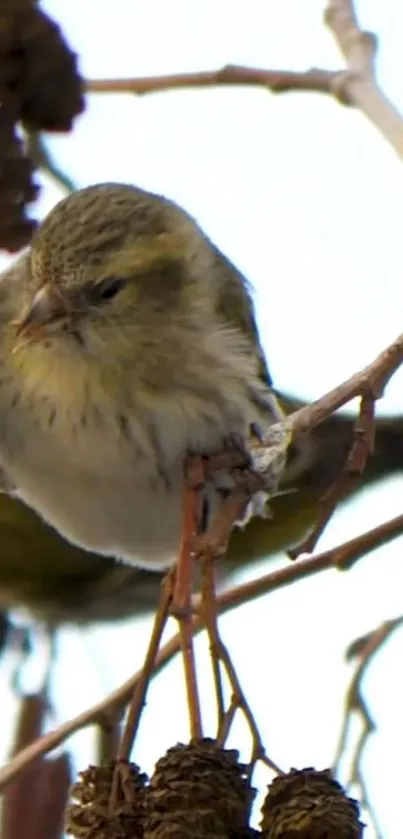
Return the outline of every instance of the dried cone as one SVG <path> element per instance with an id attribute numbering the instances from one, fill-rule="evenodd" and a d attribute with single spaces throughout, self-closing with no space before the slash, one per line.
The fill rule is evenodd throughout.
<path id="1" fill-rule="evenodd" d="M 83 81 L 78 72 L 76 55 L 68 46 L 58 25 L 36 6 L 28 6 L 25 14 L 20 16 L 19 25 L 20 76 L 21 116 L 24 125 L 30 129 L 52 131 L 70 131 L 73 119 L 84 109 Z"/>
<path id="2" fill-rule="evenodd" d="M 33 164 L 26 156 L 15 126 L 22 121 L 30 130 L 70 130 L 73 118 L 83 109 L 82 81 L 77 71 L 76 58 L 65 42 L 58 26 L 38 8 L 36 0 L 0 0 L 0 246 L 11 252 L 17 251 L 30 242 L 35 224 L 26 214 L 26 207 L 35 199 L 38 189 L 33 180 Z"/>
<path id="3" fill-rule="evenodd" d="M 113 761 L 102 767 L 91 766 L 80 774 L 80 781 L 73 786 L 71 794 L 71 802 L 66 811 L 66 832 L 78 839 L 142 839 L 143 831 L 145 790 L 148 778 L 136 765 L 123 761 L 119 762 L 124 800 L 119 801 L 111 813 L 109 808 L 114 770 L 117 763 Z"/>
<path id="4" fill-rule="evenodd" d="M 77 70 L 77 57 L 67 44 L 58 25 L 42 11 L 34 0 L 0 0 L 0 57 L 1 61 L 0 84 L 2 107 L 0 118 L 2 124 L 21 120 L 30 130 L 67 131 L 71 129 L 73 118 L 82 111 L 84 106 L 83 81 Z"/>
<path id="5" fill-rule="evenodd" d="M 29 243 L 36 223 L 25 214 L 26 205 L 34 200 L 37 194 L 38 188 L 33 179 L 33 167 L 30 160 L 25 157 L 21 142 L 12 125 L 4 128 L 0 127 L 0 247 L 5 248 L 10 252 L 16 252 Z"/>
<path id="6" fill-rule="evenodd" d="M 268 839 L 361 839 L 364 825 L 359 821 L 359 808 L 356 801 L 347 797 L 339 783 L 333 779 L 329 770 L 318 771 L 312 768 L 300 770 L 293 769 L 286 775 L 277 777 L 270 786 L 262 808 L 262 835 Z"/>
<path id="7" fill-rule="evenodd" d="M 221 749 L 212 739 L 192 740 L 189 745 L 180 744 L 168 750 L 167 754 L 158 761 L 148 789 L 147 802 L 147 817 L 145 823 L 144 839 L 196 839 L 220 837 L 227 839 L 233 834 L 245 836 L 255 791 L 250 785 L 245 773 L 246 767 L 238 762 L 238 751 Z"/>
<path id="8" fill-rule="evenodd" d="M 12 252 L 17 251 L 30 241 L 35 223 L 25 215 L 26 205 L 36 197 L 37 189 L 33 181 L 33 166 L 25 156 L 22 144 L 16 132 L 15 124 L 19 119 L 21 108 L 21 99 L 19 87 L 20 71 L 20 59 L 18 51 L 18 34 L 16 26 L 16 17 L 29 5 L 28 0 L 16 0 L 15 4 L 5 0 L 0 0 L 0 99 L 1 103 L 0 114 L 0 246 Z"/>

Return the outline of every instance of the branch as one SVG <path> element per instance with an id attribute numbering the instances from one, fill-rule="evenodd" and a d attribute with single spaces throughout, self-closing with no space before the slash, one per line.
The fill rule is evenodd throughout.
<path id="1" fill-rule="evenodd" d="M 368 551 L 390 539 L 403 530 L 403 515 L 338 547 L 312 558 L 281 569 L 258 580 L 235 588 L 219 597 L 217 603 L 220 612 L 241 604 L 257 596 L 333 566 L 348 567 Z M 382 395 L 384 387 L 403 360 L 403 333 L 368 366 L 312 404 L 297 411 L 286 419 L 285 424 L 294 436 L 302 435 L 316 426 L 335 410 L 358 395 L 370 397 L 375 400 Z M 53 749 L 76 731 L 103 718 L 105 712 L 120 706 L 128 701 L 141 675 L 141 670 L 120 688 L 100 703 L 41 738 L 17 754 L 0 773 L 0 790 L 10 782 L 24 766 L 29 765 L 36 757 Z M 176 635 L 161 651 L 156 660 L 156 668 L 160 668 L 175 655 L 180 647 L 180 638 Z M 198 632 L 205 624 L 200 616 L 193 620 L 193 631 Z"/>
<path id="2" fill-rule="evenodd" d="M 382 396 L 387 383 L 403 361 L 403 332 L 387 349 L 381 352 L 372 363 L 314 402 L 296 411 L 267 429 L 256 450 L 259 457 L 255 466 L 255 487 L 252 492 L 259 491 L 258 478 L 264 477 L 269 488 L 274 477 L 274 488 L 278 479 L 278 465 L 292 439 L 303 436 L 325 420 L 336 410 L 357 396 L 361 396 L 361 409 L 356 429 L 358 435 L 349 457 L 348 468 L 332 488 L 331 495 L 321 501 L 318 520 L 311 537 L 288 553 L 293 558 L 301 550 L 310 552 L 324 529 L 337 503 L 345 491 L 351 489 L 353 474 L 362 472 L 366 458 L 372 447 L 372 439 L 375 416 L 375 402 Z M 224 543 L 224 536 L 229 534 L 236 521 L 236 517 L 223 519 L 224 504 L 217 510 L 215 526 L 220 528 L 220 540 Z M 351 477 L 348 473 L 352 466 Z"/>
<path id="3" fill-rule="evenodd" d="M 346 60 L 347 70 L 336 79 L 334 92 L 338 90 L 353 104 L 362 111 L 388 141 L 401 159 L 403 157 L 403 117 L 380 89 L 375 79 L 374 62 L 377 46 L 377 41 L 374 34 L 360 29 L 352 0 L 329 0 L 324 18 Z"/>
<path id="4" fill-rule="evenodd" d="M 58 165 L 54 159 L 48 147 L 43 135 L 39 132 L 24 127 L 24 136 L 27 156 L 32 160 L 33 164 L 67 193 L 73 192 L 78 188 L 75 182 Z"/>
<path id="5" fill-rule="evenodd" d="M 340 71 L 332 71 L 316 68 L 312 68 L 303 72 L 296 72 L 285 70 L 271 70 L 233 65 L 228 65 L 217 70 L 200 72 L 172 74 L 157 76 L 133 78 L 86 80 L 85 88 L 88 93 L 130 93 L 140 95 L 186 88 L 200 88 L 222 86 L 259 86 L 264 87 L 275 93 L 295 91 L 323 93 L 334 95 L 337 87 L 337 80 L 340 76 Z M 344 104 L 349 104 L 348 92 L 337 91 L 339 97 Z"/>
<path id="6" fill-rule="evenodd" d="M 336 777 L 339 773 L 341 761 L 346 751 L 351 732 L 354 715 L 361 720 L 361 731 L 354 749 L 347 784 L 349 788 L 356 784 L 360 792 L 361 805 L 366 808 L 371 817 L 377 838 L 382 837 L 368 792 L 362 765 L 364 751 L 370 737 L 377 729 L 376 723 L 370 712 L 368 705 L 363 693 L 363 681 L 368 669 L 372 663 L 375 656 L 387 642 L 394 631 L 403 624 L 403 615 L 399 617 L 386 621 L 375 630 L 356 642 L 356 648 L 358 648 L 359 662 L 357 669 L 352 678 L 346 695 L 344 715 L 335 758 L 333 762 L 333 773 Z"/>
<path id="7" fill-rule="evenodd" d="M 286 426 L 292 433 L 294 438 L 306 434 L 322 422 L 336 410 L 358 396 L 368 396 L 376 400 L 382 396 L 385 387 L 389 380 L 403 362 L 403 332 L 387 349 L 380 353 L 372 363 L 329 392 L 319 399 L 288 416 L 285 422 Z M 268 443 L 270 444 L 270 432 Z"/>
<path id="8" fill-rule="evenodd" d="M 315 557 L 289 564 L 256 580 L 237 586 L 217 597 L 217 604 L 220 614 L 255 598 L 284 587 L 302 579 L 332 568 L 345 569 L 349 568 L 372 550 L 384 544 L 403 532 L 403 514 L 358 537 L 322 553 Z M 129 701 L 143 673 L 143 668 L 103 700 L 40 738 L 17 754 L 0 772 L 0 791 L 7 787 L 20 771 L 41 755 L 45 754 L 56 748 L 75 732 L 89 725 L 100 722 Z M 161 649 L 155 660 L 154 676 L 179 652 L 181 644 L 178 633 Z M 204 619 L 198 614 L 193 620 L 193 632 L 197 633 L 204 628 Z"/>
<path id="9" fill-rule="evenodd" d="M 354 425 L 352 446 L 342 469 L 340 473 L 318 501 L 318 517 L 312 531 L 300 544 L 288 551 L 290 558 L 294 559 L 301 553 L 312 553 L 318 541 L 340 501 L 349 494 L 353 492 L 355 486 L 362 475 L 368 458 L 374 452 L 375 424 L 375 402 L 372 396 L 362 396 L 359 415 Z"/>

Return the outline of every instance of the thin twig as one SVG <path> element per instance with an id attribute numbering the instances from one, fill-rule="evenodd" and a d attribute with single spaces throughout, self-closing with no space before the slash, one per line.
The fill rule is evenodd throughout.
<path id="1" fill-rule="evenodd" d="M 381 839 L 381 833 L 368 791 L 362 766 L 362 762 L 365 748 L 370 737 L 376 730 L 376 723 L 369 710 L 367 702 L 363 695 L 362 689 L 364 677 L 375 656 L 385 644 L 393 632 L 403 624 L 403 615 L 397 618 L 386 621 L 374 631 L 367 635 L 365 641 L 361 640 L 359 651 L 360 662 L 353 676 L 346 694 L 344 715 L 333 765 L 334 775 L 338 774 L 339 765 L 345 752 L 348 738 L 354 715 L 358 715 L 362 724 L 362 729 L 355 748 L 347 782 L 348 786 L 356 785 L 360 792 L 360 799 L 362 806 L 366 808 L 371 818 L 377 837 Z"/>
<path id="2" fill-rule="evenodd" d="M 77 189 L 77 185 L 64 170 L 59 167 L 53 157 L 43 136 L 37 131 L 24 127 L 24 137 L 26 144 L 26 151 L 27 155 L 37 167 L 67 193 L 71 193 Z"/>
<path id="3" fill-rule="evenodd" d="M 251 492 L 240 487 L 236 487 L 227 498 L 223 499 L 220 504 L 213 519 L 206 532 L 196 537 L 193 544 L 194 549 L 200 562 L 206 559 L 218 559 L 224 556 L 227 552 L 228 542 L 235 522 L 242 519 L 245 509 L 251 496 Z M 261 488 L 261 476 L 256 475 L 257 482 L 256 489 Z"/>
<path id="4" fill-rule="evenodd" d="M 217 710 L 217 732 L 220 733 L 224 725 L 225 712 L 224 695 L 221 672 L 219 657 L 217 653 L 219 645 L 219 632 L 217 618 L 217 611 L 215 577 L 215 563 L 213 558 L 207 557 L 203 560 L 202 578 L 201 601 L 201 612 L 208 637 L 210 652 L 210 659 L 212 668 Z"/>
<path id="5" fill-rule="evenodd" d="M 169 615 L 169 609 L 172 598 L 172 574 L 170 573 L 163 581 L 160 601 L 154 621 L 150 640 L 146 655 L 139 679 L 133 689 L 132 698 L 122 736 L 118 747 L 116 765 L 114 771 L 109 806 L 112 813 L 120 799 L 122 789 L 122 772 L 131 753 L 140 722 L 141 716 L 145 703 L 148 688 L 152 675 L 161 640 Z"/>
<path id="6" fill-rule="evenodd" d="M 376 399 L 380 398 L 389 380 L 403 362 L 403 332 L 398 338 L 375 358 L 373 362 L 330 391 L 322 397 L 310 404 L 287 416 L 285 423 L 292 433 L 294 438 L 304 435 L 321 423 L 335 411 L 356 397 L 369 394 Z"/>
<path id="7" fill-rule="evenodd" d="M 341 760 L 346 747 L 349 732 L 353 713 L 357 713 L 361 718 L 363 725 L 363 731 L 352 762 L 348 784 L 358 783 L 358 770 L 362 758 L 362 754 L 368 738 L 376 729 L 376 725 L 370 714 L 365 700 L 362 694 L 362 685 L 364 677 L 376 654 L 386 642 L 394 631 L 403 624 L 403 615 L 397 618 L 386 621 L 374 631 L 368 635 L 366 641 L 359 654 L 359 664 L 353 676 L 346 694 L 344 717 L 333 764 L 334 772 L 337 772 Z"/>
<path id="8" fill-rule="evenodd" d="M 201 707 L 199 695 L 193 640 L 194 634 L 193 620 L 190 614 L 186 614 L 177 617 L 184 672 L 191 737 L 199 739 L 203 736 L 202 728 Z"/>
<path id="9" fill-rule="evenodd" d="M 250 706 L 244 693 L 228 650 L 225 644 L 220 640 L 217 655 L 222 662 L 239 709 L 243 714 L 247 723 L 252 739 L 252 751 L 249 766 L 249 776 L 253 774 L 254 766 L 258 759 L 264 762 L 267 766 L 278 774 L 282 774 L 282 770 L 269 758 L 264 747 L 257 724 Z"/>
<path id="10" fill-rule="evenodd" d="M 389 347 L 378 355 L 373 362 L 316 401 L 288 415 L 285 420 L 271 426 L 261 438 L 260 446 L 262 455 L 267 454 L 268 465 L 273 462 L 272 454 L 282 450 L 281 439 L 287 447 L 291 440 L 303 436 L 325 420 L 336 410 L 357 396 L 362 398 L 363 411 L 376 400 L 382 396 L 385 386 L 393 374 L 403 362 L 403 332 Z M 243 475 L 244 485 L 238 484 L 228 498 L 222 501 L 213 520 L 206 533 L 196 538 L 194 548 L 199 557 L 210 556 L 218 557 L 225 554 L 234 523 L 241 519 L 246 506 L 252 495 L 263 488 L 262 478 L 266 475 L 251 472 Z M 270 482 L 272 476 L 268 472 L 267 476 Z M 275 441 L 278 434 L 279 448 Z"/>
<path id="11" fill-rule="evenodd" d="M 139 678 L 135 685 L 133 695 L 118 752 L 117 759 L 122 761 L 129 760 L 133 743 L 137 733 L 143 708 L 145 703 L 146 695 L 158 652 L 162 635 L 169 615 L 169 610 L 172 594 L 171 581 L 168 579 L 163 581 L 161 599 L 155 619 L 152 634 L 142 670 Z"/>
<path id="12" fill-rule="evenodd" d="M 239 708 L 239 704 L 238 697 L 233 695 L 229 706 L 223 717 L 222 723 L 218 731 L 216 739 L 219 746 L 224 747 L 227 739 L 229 735 L 236 713 Z"/>
<path id="13" fill-rule="evenodd" d="M 334 87 L 335 79 L 341 74 L 337 71 L 330 71 L 317 68 L 312 68 L 303 72 L 297 72 L 286 70 L 274 70 L 233 65 L 228 65 L 217 70 L 200 72 L 172 74 L 157 76 L 133 78 L 87 80 L 85 87 L 88 93 L 130 93 L 140 95 L 169 91 L 174 89 L 199 88 L 236 85 L 241 86 L 258 86 L 266 88 L 275 93 L 281 93 L 295 91 L 334 94 Z M 347 93 L 343 104 L 349 104 Z"/>
<path id="14" fill-rule="evenodd" d="M 217 596 L 217 603 L 220 614 L 270 592 L 275 591 L 323 571 L 333 569 L 347 569 L 364 557 L 372 550 L 384 544 L 403 532 L 403 514 L 369 531 L 362 535 L 311 558 L 287 565 L 258 579 L 236 586 Z M 57 747 L 78 730 L 98 722 L 112 709 L 124 706 L 132 695 L 142 675 L 141 669 L 122 685 L 101 701 L 37 740 L 29 746 L 23 749 L 5 766 L 0 771 L 0 793 L 19 772 L 39 756 L 47 753 Z M 164 646 L 157 655 L 153 672 L 154 677 L 180 651 L 180 639 L 177 633 Z M 197 633 L 204 628 L 202 616 L 196 616 L 193 620 L 193 632 Z"/>
<path id="15" fill-rule="evenodd" d="M 331 518 L 339 502 L 353 491 L 354 487 L 362 475 L 369 455 L 373 453 L 374 445 L 375 417 L 375 402 L 372 396 L 366 395 L 361 398 L 359 415 L 354 425 L 353 432 L 353 443 L 340 474 L 318 501 L 318 512 L 317 521 L 309 535 L 297 546 L 287 551 L 290 558 L 294 559 L 301 553 L 312 553 Z"/>
<path id="16" fill-rule="evenodd" d="M 201 492 L 204 486 L 204 474 L 202 458 L 198 455 L 190 455 L 185 464 L 181 508 L 182 515 L 181 530 L 181 539 L 178 558 L 175 569 L 173 593 L 171 608 L 171 613 L 178 618 L 183 615 L 187 616 L 191 613 L 190 604 L 193 585 L 193 578 L 194 560 L 192 544 L 196 535 L 200 529 L 202 517 L 202 499 Z"/>
<path id="17" fill-rule="evenodd" d="M 178 559 L 173 576 L 173 593 L 170 610 L 178 622 L 184 672 L 191 737 L 200 739 L 202 735 L 202 728 L 201 707 L 198 687 L 193 634 L 191 601 L 193 586 L 194 554 L 192 548 L 192 542 L 202 526 L 202 491 L 204 487 L 204 475 L 203 462 L 200 455 L 189 455 L 185 463 L 182 496 L 182 511 L 181 540 Z"/>
<path id="18" fill-rule="evenodd" d="M 103 765 L 112 761 L 116 760 L 122 734 L 122 709 L 114 709 L 108 716 L 106 715 L 98 724 L 98 728 L 96 740 L 97 764 Z"/>

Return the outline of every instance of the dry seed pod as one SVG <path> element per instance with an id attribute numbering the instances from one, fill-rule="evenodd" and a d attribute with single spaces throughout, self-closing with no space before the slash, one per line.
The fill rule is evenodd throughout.
<path id="1" fill-rule="evenodd" d="M 359 808 L 357 802 L 347 797 L 339 783 L 333 779 L 329 770 L 318 771 L 312 768 L 300 770 L 293 769 L 286 775 L 275 778 L 270 787 L 262 807 L 262 836 L 266 839 L 325 839 L 361 839 L 364 825 L 359 821 Z"/>
<path id="2" fill-rule="evenodd" d="M 147 776 L 134 764 L 124 761 L 119 762 L 122 782 L 121 783 L 124 798 L 118 802 L 112 813 L 109 807 L 114 770 L 117 763 L 113 761 L 102 767 L 91 766 L 80 774 L 80 779 L 73 787 L 71 793 L 71 802 L 66 811 L 66 832 L 78 839 L 142 839 L 143 833 L 144 804 Z"/>
<path id="3" fill-rule="evenodd" d="M 25 205 L 36 197 L 36 189 L 32 181 L 32 165 L 25 158 L 22 143 L 16 132 L 15 125 L 20 116 L 21 100 L 19 88 L 20 70 L 20 58 L 18 52 L 18 29 L 16 21 L 21 10 L 30 6 L 30 0 L 17 0 L 14 4 L 9 0 L 0 0 L 0 181 L 0 245 L 12 251 L 17 250 L 28 242 L 32 231 L 33 223 L 24 217 Z"/>
<path id="4" fill-rule="evenodd" d="M 73 119 L 84 109 L 83 81 L 78 72 L 76 55 L 68 46 L 58 25 L 37 7 L 31 7 L 20 17 L 19 24 L 20 76 L 21 118 L 28 129 L 52 131 L 67 131 L 71 129 Z"/>
<path id="5" fill-rule="evenodd" d="M 70 130 L 73 118 L 83 109 L 82 81 L 77 72 L 76 57 L 67 46 L 58 26 L 39 9 L 36 0 L 0 0 L 0 247 L 14 253 L 30 242 L 35 224 L 26 214 L 26 206 L 36 198 L 38 189 L 33 180 L 34 165 L 26 155 L 15 125 L 22 120 L 31 129 L 58 130 Z"/>
<path id="6" fill-rule="evenodd" d="M 251 787 L 245 773 L 246 767 L 238 762 L 238 751 L 221 749 L 212 739 L 193 740 L 187 745 L 180 744 L 168 750 L 167 754 L 157 762 L 147 795 L 147 817 L 145 823 L 145 839 L 182 839 L 203 837 L 228 839 L 232 834 L 241 834 L 248 826 L 250 811 L 255 792 Z"/>
<path id="7" fill-rule="evenodd" d="M 25 215 L 26 205 L 34 200 L 38 191 L 38 187 L 33 180 L 33 168 L 31 162 L 24 155 L 22 143 L 16 134 L 13 125 L 6 128 L 0 127 L 0 247 L 4 248 L 11 252 L 17 252 L 30 241 L 36 222 Z"/>

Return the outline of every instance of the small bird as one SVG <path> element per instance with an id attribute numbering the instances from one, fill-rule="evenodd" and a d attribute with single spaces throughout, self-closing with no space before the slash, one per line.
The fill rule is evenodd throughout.
<path id="1" fill-rule="evenodd" d="M 85 188 L 60 201 L 40 226 L 28 251 L 0 279 L 0 459 L 3 490 L 16 495 L 76 546 L 110 557 L 117 557 L 141 567 L 161 569 L 175 562 L 180 537 L 183 472 L 187 452 L 215 453 L 235 435 L 246 437 L 254 424 L 265 428 L 284 416 L 274 393 L 256 328 L 250 290 L 244 277 L 206 236 L 191 217 L 171 201 L 129 185 L 108 183 Z"/>
<path id="2" fill-rule="evenodd" d="M 117 621 L 155 610 L 160 593 L 161 575 L 153 571 L 141 570 L 130 565 L 76 547 L 64 539 L 19 499 L 3 493 L 0 498 L 0 610 L 23 608 L 34 618 L 55 625 L 70 623 L 84 625 L 98 621 Z M 289 465 L 280 486 L 292 490 L 270 498 L 271 518 L 253 517 L 244 528 L 235 527 L 231 535 L 227 552 L 216 567 L 221 583 L 234 576 L 246 563 L 261 562 L 298 543 L 305 537 L 317 518 L 319 499 L 340 473 L 352 443 L 354 417 L 337 413 L 299 441 L 299 449 L 289 448 Z M 375 451 L 369 460 L 362 477 L 351 489 L 358 493 L 390 476 L 403 474 L 403 416 L 383 416 L 376 419 Z M 287 413 L 298 409 L 302 403 L 281 393 L 278 400 Z M 1 648 L 1 616 L 0 612 L 0 652 Z"/>

